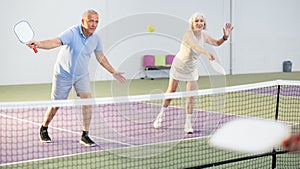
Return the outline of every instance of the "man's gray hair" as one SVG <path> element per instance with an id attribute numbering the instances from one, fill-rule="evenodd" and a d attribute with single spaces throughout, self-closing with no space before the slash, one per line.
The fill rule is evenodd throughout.
<path id="1" fill-rule="evenodd" d="M 82 18 L 88 18 L 86 17 L 90 14 L 94 14 L 98 15 L 98 12 L 92 9 L 88 9 L 90 10 L 85 11 L 82 16 Z"/>

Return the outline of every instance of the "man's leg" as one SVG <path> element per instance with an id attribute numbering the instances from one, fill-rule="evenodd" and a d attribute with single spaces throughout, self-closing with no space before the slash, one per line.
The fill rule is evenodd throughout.
<path id="1" fill-rule="evenodd" d="M 67 98 L 72 87 L 72 79 L 67 79 L 56 75 L 53 76 L 52 89 L 51 98 L 54 100 L 60 100 L 67 99 Z M 47 143 L 51 142 L 51 139 L 48 134 L 48 130 L 47 130 L 50 123 L 56 114 L 59 107 L 49 107 L 46 112 L 42 125 L 40 129 L 40 141 L 43 142 L 47 142 Z"/>
<path id="2" fill-rule="evenodd" d="M 82 125 L 83 131 L 82 136 L 80 140 L 80 143 L 85 145 L 86 146 L 96 146 L 96 145 L 89 137 L 89 130 L 92 114 L 92 106 L 90 105 L 83 105 L 82 108 L 83 126 Z M 79 93 L 80 98 L 83 99 L 91 98 L 91 94 L 90 93 L 82 92 L 83 93 Z"/>
<path id="3" fill-rule="evenodd" d="M 51 142 L 51 139 L 48 133 L 48 126 L 52 120 L 56 113 L 58 109 L 58 107 L 49 107 L 46 112 L 45 117 L 44 115 L 44 120 L 40 129 L 40 141 L 43 142 L 47 142 L 47 143 Z"/>
<path id="4" fill-rule="evenodd" d="M 45 127 L 49 127 L 48 126 L 56 114 L 56 113 L 59 108 L 60 107 L 49 107 L 47 110 L 45 115 L 44 118 L 42 125 Z"/>
<path id="5" fill-rule="evenodd" d="M 83 105 L 82 108 L 82 126 L 83 130 L 81 140 L 80 138 L 80 143 L 86 146 L 96 146 L 96 145 L 89 137 L 89 132 L 90 124 L 92 116 L 92 105 Z M 90 80 L 88 75 L 86 76 L 85 76 L 73 83 L 78 96 L 82 99 L 87 99 L 92 98 L 92 96 L 90 92 Z"/>
<path id="6" fill-rule="evenodd" d="M 90 105 L 83 105 L 82 108 L 83 125 L 83 127 L 82 125 L 83 131 L 89 131 L 90 124 L 92 115 L 92 106 Z M 91 98 L 91 94 L 89 93 L 83 92 L 79 94 L 80 98 L 83 99 L 87 99 Z"/>

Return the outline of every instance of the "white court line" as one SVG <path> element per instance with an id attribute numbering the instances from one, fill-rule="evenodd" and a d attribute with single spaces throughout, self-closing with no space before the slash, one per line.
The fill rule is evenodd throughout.
<path id="1" fill-rule="evenodd" d="M 135 145 L 130 144 L 121 142 L 119 141 L 108 139 L 104 139 L 106 138 L 95 136 L 91 136 L 93 137 L 107 141 L 117 143 L 123 145 L 127 145 L 127 147 L 121 147 L 109 149 L 92 151 L 81 153 L 70 154 L 61 156 L 52 157 L 37 159 L 33 160 L 21 161 L 12 163 L 0 164 L 0 166 L 10 165 L 15 164 L 30 162 L 47 160 L 50 159 L 54 159 L 58 158 L 67 157 L 78 155 L 86 154 L 104 151 L 117 150 L 126 149 L 134 147 L 150 146 L 154 145 L 171 143 L 176 142 L 192 140 L 197 139 L 205 138 L 210 137 L 209 135 L 207 136 L 195 137 L 183 139 L 160 142 L 152 143 L 149 144 Z M 35 125 L 40 125 L 40 123 L 38 123 L 24 119 L 19 118 L 2 114 L 0 112 L 0 116 L 7 118 L 9 118 L 27 123 L 29 123 Z M 75 132 L 73 131 L 55 127 L 48 126 L 53 129 L 55 129 L 61 131 L 67 132 L 80 135 L 82 133 L 78 132 Z M 233 115 L 239 117 L 252 117 L 250 116 L 241 115 L 231 114 L 225 114 L 228 115 Z M 225 113 L 218 112 L 214 112 L 206 111 L 204 112 L 219 114 L 223 114 Z M 296 124 L 291 122 L 290 123 L 289 125 Z M 196 110 L 204 111 L 205 110 L 195 109 Z"/>
<path id="2" fill-rule="evenodd" d="M 177 140 L 173 140 L 164 142 L 160 142 L 148 144 L 132 146 L 122 147 L 107 149 L 91 151 L 87 152 L 71 154 L 59 156 L 45 158 L 35 159 L 31 160 L 21 161 L 10 163 L 0 164 L 0 166 L 5 166 L 18 164 L 34 162 L 48 160 L 61 158 L 70 157 L 78 155 L 82 155 L 87 154 L 100 152 L 105 151 L 115 151 L 124 149 L 128 149 L 133 147 L 136 148 L 144 146 L 151 146 L 155 145 L 171 143 L 175 142 L 186 141 L 193 140 L 210 137 L 211 136 L 204 136 L 202 137 L 196 137 L 184 139 Z"/>
<path id="3" fill-rule="evenodd" d="M 0 166 L 10 165 L 14 164 L 18 164 L 28 162 L 40 161 L 45 160 L 58 158 L 72 156 L 83 154 L 86 154 L 84 153 L 74 153 L 76 154 L 72 154 L 60 156 L 45 158 L 44 158 L 33 160 L 21 161 L 10 163 L 0 164 Z M 0 113 L 0 117 L 1 116 L 5 118 L 8 118 L 19 121 L 27 123 L 34 125 L 36 125 L 40 126 L 42 124 L 28 120 L 7 115 Z M 114 140 L 108 139 L 104 139 L 106 138 L 95 136 L 91 136 L 93 137 L 107 141 L 117 143 L 123 145 L 131 146 L 131 144 L 121 142 Z M 54 127 L 49 126 L 49 128 L 50 128 L 61 131 L 68 132 L 73 134 L 82 135 L 80 134 L 82 133 L 73 131 L 60 128 Z M 85 153 L 88 153 L 99 152 L 97 151 L 92 151 L 88 152 Z M 99 151 L 103 151 L 105 150 L 101 150 Z"/>
<path id="4" fill-rule="evenodd" d="M 112 151 L 129 149 L 133 147 L 136 148 L 146 146 L 152 146 L 164 144 L 180 142 L 181 141 L 186 141 L 195 139 L 206 138 L 210 136 L 205 136 L 189 138 L 183 139 L 166 141 L 147 144 L 135 145 L 130 144 L 121 142 L 114 140 L 102 138 L 103 137 L 91 136 L 97 138 L 98 138 L 103 140 L 117 143 L 122 145 L 126 145 L 126 147 L 120 147 L 108 149 L 98 150 L 80 153 L 76 153 L 65 155 L 52 157 L 36 159 L 23 161 L 14 162 L 10 163 L 0 164 L 0 166 L 5 166 L 18 164 L 34 162 L 60 158 L 69 157 L 78 155 L 82 155 L 86 154 L 99 152 L 104 151 Z M 23 122 L 28 123 L 34 125 L 40 125 L 40 123 L 35 122 L 28 120 L 7 115 L 0 113 L 0 117 L 1 116 L 5 118 L 8 118 Z M 61 131 L 67 132 L 80 135 L 82 133 L 78 132 L 75 132 L 73 131 L 60 128 L 54 127 L 49 126 L 49 128 L 55 129 Z"/>
<path id="5" fill-rule="evenodd" d="M 206 136 L 195 137 L 183 139 L 166 141 L 147 144 L 137 145 L 133 145 L 116 141 L 114 140 L 106 139 L 101 137 L 97 137 L 99 138 L 108 141 L 110 141 L 122 144 L 127 145 L 126 147 L 120 147 L 108 149 L 98 150 L 81 153 L 78 153 L 59 156 L 44 158 L 29 160 L 25 161 L 21 161 L 10 163 L 0 164 L 0 166 L 5 166 L 32 162 L 48 160 L 74 156 L 100 152 L 105 151 L 111 151 L 124 150 L 129 149 L 133 147 L 136 148 L 146 146 L 152 146 L 164 144 L 180 142 L 181 141 L 186 141 L 200 139 L 204 139 L 210 137 L 210 135 L 206 135 Z M 28 120 L 22 119 L 15 117 L 2 114 L 0 114 L 0 116 L 7 118 L 9 118 L 24 122 L 29 123 L 35 125 L 40 125 L 39 123 L 33 122 Z M 72 133 L 80 135 L 81 134 L 80 132 L 76 132 L 69 130 L 54 127 L 50 127 L 57 130 L 58 130 Z M 215 112 L 212 112 L 210 113 L 222 114 L 224 113 Z M 242 117 L 246 117 L 244 116 L 239 116 Z"/>
<path id="6" fill-rule="evenodd" d="M 196 139 L 205 138 L 210 136 L 204 136 L 200 137 L 196 137 L 184 139 L 175 140 L 160 142 L 153 143 L 147 144 L 138 145 L 134 145 L 113 140 L 109 139 L 101 138 L 103 137 L 97 137 L 104 140 L 113 142 L 125 145 L 128 145 L 125 147 L 120 147 L 108 149 L 98 150 L 81 153 L 76 153 L 65 155 L 52 157 L 36 159 L 23 161 L 14 162 L 10 163 L 0 164 L 0 166 L 5 166 L 32 162 L 48 160 L 61 158 L 87 154 L 99 152 L 104 151 L 112 151 L 128 149 L 133 147 L 136 148 L 146 146 L 151 146 L 163 144 L 173 143 L 182 141 L 186 141 Z M 1 116 L 5 118 L 8 118 L 31 124 L 36 125 L 40 125 L 40 123 L 38 123 L 24 119 L 19 118 L 3 114 L 0 113 L 0 117 Z M 50 128 L 71 133 L 80 135 L 82 133 L 78 132 L 75 132 L 73 131 L 60 128 L 54 127 L 49 126 Z"/>
<path id="7" fill-rule="evenodd" d="M 35 125 L 41 126 L 40 125 L 42 124 L 31 121 L 15 117 L 2 114 L 0 114 L 0 116 L 7 118 L 9 118 L 20 121 L 28 123 Z M 82 135 L 81 134 L 80 132 L 77 132 L 70 130 L 54 127 L 49 126 L 49 128 L 50 128 L 61 131 L 68 132 L 74 134 Z M 104 138 L 102 137 L 94 136 L 90 135 L 93 137 L 107 141 L 114 142 L 119 144 L 130 145 L 130 144 L 125 143 L 109 139 Z"/>

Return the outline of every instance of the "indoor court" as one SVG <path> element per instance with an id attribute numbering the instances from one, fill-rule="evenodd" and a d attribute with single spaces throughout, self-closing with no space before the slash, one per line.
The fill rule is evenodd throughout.
<path id="1" fill-rule="evenodd" d="M 298 18 L 300 1 L 296 0 L 277 1 L 267 0 L 193 0 L 189 1 L 175 0 L 153 0 L 149 1 L 133 0 L 88 0 L 84 1 L 58 0 L 39 2 L 32 0 L 22 1 L 13 0 L 3 2 L 0 8 L 0 16 L 4 16 L 1 34 L 4 40 L 1 48 L 0 77 L 0 169 L 44 168 L 69 169 L 79 168 L 128 168 L 132 169 L 149 168 L 169 169 L 178 168 L 237 169 L 295 169 L 300 168 L 300 55 L 299 49 L 300 39 Z M 253 126 L 261 124 L 261 128 L 238 125 L 228 133 L 222 135 L 222 131 L 228 124 L 240 120 L 250 121 Z M 285 141 L 293 133 L 299 133 L 293 143 Z M 292 144 L 299 145 L 297 150 L 286 147 Z M 271 128 L 271 122 L 278 130 Z"/>

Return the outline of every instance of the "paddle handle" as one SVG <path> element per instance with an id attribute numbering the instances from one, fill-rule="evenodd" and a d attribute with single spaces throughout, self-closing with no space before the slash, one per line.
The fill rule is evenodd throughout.
<path id="1" fill-rule="evenodd" d="M 36 47 L 36 45 L 33 47 L 33 51 L 36 53 L 38 53 L 38 51 Z"/>
<path id="2" fill-rule="evenodd" d="M 300 135 L 297 135 L 296 137 L 291 140 L 291 138 L 289 139 L 284 140 L 282 143 L 283 146 L 286 147 L 291 146 L 289 145 L 293 143 L 300 144 Z"/>

